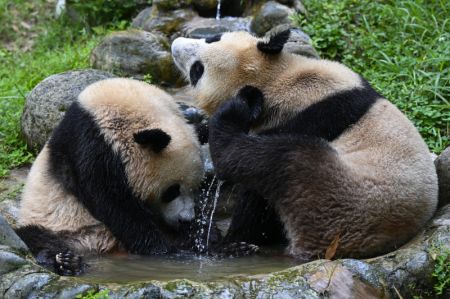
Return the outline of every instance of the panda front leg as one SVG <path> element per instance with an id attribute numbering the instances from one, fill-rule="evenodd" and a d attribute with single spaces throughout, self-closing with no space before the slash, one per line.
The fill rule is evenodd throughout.
<path id="1" fill-rule="evenodd" d="M 315 157 L 323 157 L 322 152 L 333 154 L 334 151 L 326 141 L 317 137 L 294 134 L 264 135 L 248 135 L 249 130 L 252 124 L 258 117 L 261 112 L 263 97 L 262 93 L 256 88 L 247 86 L 240 91 L 237 96 L 221 105 L 218 110 L 212 117 L 209 124 L 209 137 L 211 157 L 215 168 L 216 174 L 219 179 L 245 185 L 248 189 L 255 190 L 265 197 L 270 194 L 276 195 L 284 192 L 289 185 L 288 183 L 292 178 L 290 167 L 293 163 L 301 164 L 304 162 L 296 160 L 301 155 L 306 163 Z"/>
<path id="2" fill-rule="evenodd" d="M 237 97 L 223 104 L 210 120 L 210 136 L 209 134 L 211 156 L 217 174 L 220 179 L 244 185 L 250 190 L 257 190 L 259 194 L 268 199 L 269 203 L 283 211 L 288 210 L 296 196 L 292 194 L 294 186 L 298 187 L 303 178 L 320 178 L 320 174 L 332 169 L 340 170 L 341 166 L 337 152 L 324 140 L 317 137 L 294 134 L 286 134 L 254 136 L 247 134 L 252 122 L 255 118 L 255 114 L 259 109 L 255 107 L 240 93 Z M 237 227 L 229 233 L 238 235 L 240 229 L 245 235 L 245 229 L 243 225 L 239 225 L 239 221 L 248 216 L 245 212 L 237 210 L 232 220 L 237 222 L 231 225 Z M 287 219 L 281 219 L 285 226 Z M 289 243 L 292 242 L 288 234 Z"/>
<path id="3" fill-rule="evenodd" d="M 35 225 L 28 225 L 26 226 L 20 227 L 15 230 L 18 235 L 26 244 L 35 257 L 38 264 L 61 275 L 68 276 L 79 275 L 84 273 L 87 267 L 87 265 L 83 262 L 82 257 L 74 253 L 69 247 L 60 233 L 53 232 L 41 226 Z"/>

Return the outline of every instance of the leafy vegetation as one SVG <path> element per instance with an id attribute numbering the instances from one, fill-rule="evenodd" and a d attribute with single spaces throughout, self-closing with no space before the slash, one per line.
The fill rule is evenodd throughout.
<path id="1" fill-rule="evenodd" d="M 439 248 L 437 251 L 438 253 L 435 258 L 435 267 L 432 275 L 435 280 L 434 290 L 437 295 L 444 295 L 450 287 L 450 249 L 445 249 Z"/>
<path id="2" fill-rule="evenodd" d="M 121 22 L 105 27 L 93 27 L 88 30 L 81 25 L 74 23 L 64 18 L 58 19 L 53 19 L 54 1 L 0 0 L 0 140 L 0 177 L 7 175 L 9 169 L 32 161 L 34 154 L 26 146 L 21 138 L 20 127 L 20 119 L 27 93 L 39 82 L 50 75 L 73 69 L 89 68 L 89 55 L 92 49 L 98 44 L 100 37 L 104 36 L 108 31 L 125 25 Z"/>
<path id="3" fill-rule="evenodd" d="M 314 45 L 323 57 L 340 61 L 361 74 L 382 94 L 400 108 L 414 123 L 433 152 L 439 153 L 449 144 L 450 128 L 450 7 L 445 0 L 421 0 L 415 1 L 393 0 L 374 1 L 366 0 L 319 1 L 305 0 L 305 5 L 308 9 L 309 14 L 306 18 L 299 14 L 293 16 L 293 21 L 302 27 L 312 38 Z"/>
<path id="4" fill-rule="evenodd" d="M 138 1 L 134 0 L 123 0 L 119 1 L 113 0 L 92 0 L 88 1 L 84 0 L 69 0 L 68 4 L 72 10 L 73 17 L 78 19 L 78 21 L 88 28 L 91 26 L 95 26 L 105 24 L 121 22 L 123 20 L 130 20 L 139 9 L 151 4 L 153 0 L 142 0 Z"/>
<path id="5" fill-rule="evenodd" d="M 82 295 L 77 295 L 76 298 L 79 299 L 108 299 L 109 297 L 109 290 L 107 289 L 106 289 L 99 291 L 89 290 L 86 294 Z"/>

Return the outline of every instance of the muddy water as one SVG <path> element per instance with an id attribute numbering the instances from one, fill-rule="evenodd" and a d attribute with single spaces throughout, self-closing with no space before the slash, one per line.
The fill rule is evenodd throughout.
<path id="1" fill-rule="evenodd" d="M 88 261 L 90 268 L 87 274 L 80 278 L 90 282 L 126 282 L 156 280 L 164 281 L 185 278 L 196 281 L 209 281 L 218 279 L 233 275 L 250 275 L 267 273 L 281 270 L 296 265 L 296 262 L 291 258 L 277 254 L 272 254 L 269 256 L 256 256 L 236 258 L 218 259 L 203 256 L 203 257 L 194 256 L 189 254 L 180 254 L 171 256 L 157 257 L 125 256 L 107 256 L 92 258 Z"/>

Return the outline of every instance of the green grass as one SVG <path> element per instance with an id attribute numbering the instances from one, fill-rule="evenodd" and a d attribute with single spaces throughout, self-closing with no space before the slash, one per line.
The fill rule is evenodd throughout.
<path id="1" fill-rule="evenodd" d="M 80 295 L 78 295 L 74 298 L 81 299 L 108 299 L 109 297 L 109 292 L 108 288 L 103 290 L 98 291 L 94 290 L 89 290 L 86 294 Z"/>
<path id="2" fill-rule="evenodd" d="M 411 119 L 426 141 L 431 151 L 439 153 L 449 144 L 450 128 L 450 8 L 448 1 L 430 0 L 407 1 L 395 0 L 388 1 L 352 0 L 329 1 L 307 0 L 304 2 L 309 14 L 306 18 L 300 15 L 293 15 L 293 21 L 312 37 L 313 43 L 322 57 L 340 61 L 361 74 L 384 96 L 395 104 Z"/>
<path id="3" fill-rule="evenodd" d="M 450 250 L 448 249 L 438 248 L 437 251 L 438 253 L 435 259 L 435 267 L 432 276 L 435 281 L 434 290 L 437 296 L 444 295 L 450 287 Z"/>
<path id="4" fill-rule="evenodd" d="M 101 36 L 105 35 L 109 31 L 101 27 L 95 27 L 88 31 L 63 19 L 56 20 L 52 17 L 54 4 L 49 5 L 48 1 L 0 0 L 0 138 L 0 177 L 6 176 L 11 168 L 31 162 L 34 155 L 23 142 L 20 131 L 20 119 L 27 93 L 39 82 L 50 75 L 73 69 L 89 68 L 89 55 L 91 51 L 98 43 Z M 26 27 L 21 26 L 21 22 L 27 23 Z M 20 28 L 16 32 L 15 28 Z"/>

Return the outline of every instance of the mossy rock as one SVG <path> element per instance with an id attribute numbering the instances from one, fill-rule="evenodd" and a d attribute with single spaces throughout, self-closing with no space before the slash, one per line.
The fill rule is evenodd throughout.
<path id="1" fill-rule="evenodd" d="M 168 86 L 176 85 L 182 82 L 180 75 L 175 66 L 171 56 L 169 42 L 167 38 L 160 34 L 147 32 L 142 30 L 132 29 L 131 30 L 114 32 L 106 36 L 98 46 L 91 52 L 91 63 L 94 68 L 108 71 L 120 76 L 134 77 L 140 79 L 149 74 L 152 79 L 152 83 Z"/>
<path id="2" fill-rule="evenodd" d="M 403 298 L 411 298 L 415 295 L 422 294 L 434 296 L 433 286 L 434 282 L 433 273 L 437 256 L 442 252 L 450 250 L 450 205 L 443 207 L 420 235 L 398 250 L 383 256 L 367 260 L 346 259 L 333 261 L 325 260 L 318 260 L 274 273 L 249 276 L 230 276 L 210 282 L 201 282 L 181 279 L 164 282 L 158 281 L 119 284 L 115 283 L 102 283 L 98 284 L 87 282 L 81 277 L 72 278 L 58 276 L 36 265 L 26 251 L 13 248 L 2 240 L 0 246 L 0 263 L 3 270 L 0 274 L 0 294 L 4 294 L 4 298 L 28 297 L 33 298 L 72 298 L 78 295 L 99 293 L 108 294 L 110 298 L 238 298 L 321 298 L 325 297 L 338 298 L 396 298 L 400 293 Z M 445 291 L 441 298 L 448 298 L 449 290 Z"/>
<path id="3" fill-rule="evenodd" d="M 148 8 L 143 11 L 133 20 L 132 25 L 134 28 L 141 29 L 148 32 L 159 32 L 167 36 L 177 35 L 177 34 L 181 29 L 182 25 L 197 16 L 197 15 L 193 10 L 189 9 L 179 9 L 171 11 L 161 11 L 156 9 Z"/>

